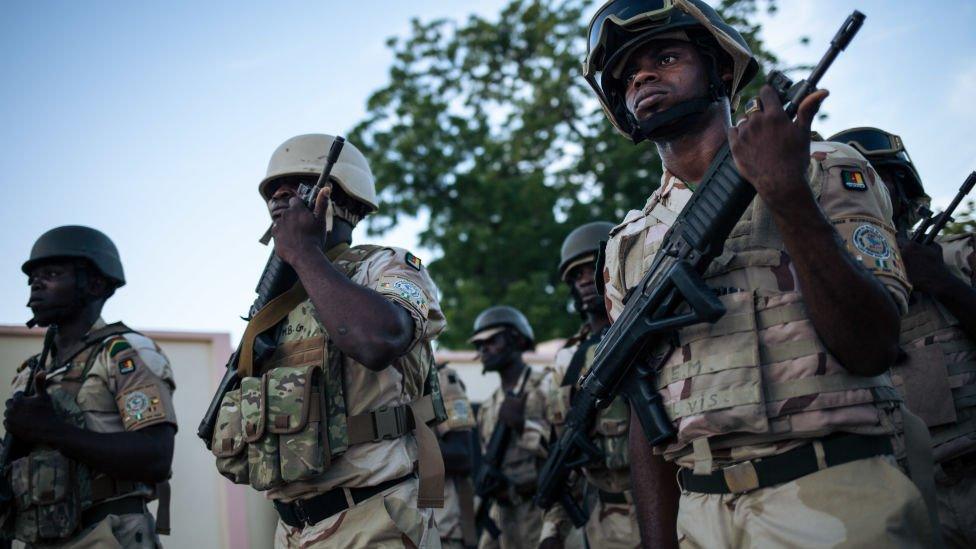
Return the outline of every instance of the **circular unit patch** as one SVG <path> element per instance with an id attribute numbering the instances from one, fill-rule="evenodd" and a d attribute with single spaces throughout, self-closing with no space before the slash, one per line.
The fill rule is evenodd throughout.
<path id="1" fill-rule="evenodd" d="M 876 259 L 884 260 L 890 258 L 892 254 L 891 249 L 883 233 L 875 225 L 865 224 L 857 228 L 854 232 L 852 238 L 852 242 L 856 249 Z"/>
<path id="2" fill-rule="evenodd" d="M 143 391 L 135 391 L 125 397 L 125 407 L 126 411 L 129 415 L 139 419 L 144 412 L 149 408 L 150 404 L 148 396 Z"/>

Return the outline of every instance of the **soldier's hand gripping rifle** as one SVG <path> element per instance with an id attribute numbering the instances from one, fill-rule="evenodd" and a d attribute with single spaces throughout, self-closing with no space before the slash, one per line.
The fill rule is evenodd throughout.
<path id="1" fill-rule="evenodd" d="M 8 521 L 12 515 L 8 512 L 12 509 L 13 497 L 12 488 L 9 482 L 8 470 L 10 465 L 12 448 L 16 441 L 12 433 L 8 431 L 4 436 L 3 445 L 0 449 L 0 517 Z M 28 366 L 29 371 L 24 388 L 20 393 L 25 397 L 33 396 L 35 389 L 35 377 L 40 372 L 45 371 L 46 363 L 58 331 L 57 324 L 51 324 L 46 331 L 41 354 L 38 358 L 32 360 Z M 36 324 L 33 319 L 27 325 L 32 327 Z M 2 531 L 8 531 L 4 527 Z"/>
<path id="2" fill-rule="evenodd" d="M 476 474 L 474 490 L 481 500 L 475 515 L 475 521 L 478 526 L 488 531 L 493 538 L 498 538 L 501 533 L 500 529 L 489 516 L 490 507 L 496 493 L 510 483 L 502 471 L 503 461 L 512 439 L 512 429 L 506 424 L 499 421 L 495 427 L 483 454 L 479 469 Z M 532 372 L 527 369 L 524 374 L 517 392 L 511 395 L 514 398 L 520 398 L 524 395 L 525 387 Z"/>
<path id="3" fill-rule="evenodd" d="M 953 220 L 952 215 L 963 199 L 967 195 L 971 192 L 976 184 L 976 171 L 974 171 L 965 180 L 957 194 L 947 208 L 944 210 L 933 220 L 931 213 L 925 218 L 913 234 L 911 239 L 916 242 L 926 245 L 931 244 L 944 227 Z"/>
<path id="4" fill-rule="evenodd" d="M 258 295 L 250 308 L 246 320 L 250 320 L 272 300 L 292 287 L 299 280 L 295 271 L 272 251 L 255 290 Z M 226 371 L 210 404 L 198 428 L 197 434 L 210 449 L 212 438 L 221 402 L 226 394 L 239 386 L 240 380 L 236 372 L 241 356 L 244 338 L 227 362 Z M 300 185 L 298 194 L 307 207 L 314 210 L 315 202 L 321 190 L 328 182 L 332 169 L 340 154 L 345 141 L 343 137 L 336 137 L 330 148 L 323 171 L 314 186 Z M 255 337 L 253 347 L 254 359 L 256 363 L 271 356 L 276 347 L 271 329 Z M 261 240 L 265 243 L 270 237 L 270 229 Z"/>
<path id="5" fill-rule="evenodd" d="M 584 513 L 570 496 L 567 487 L 570 471 L 600 457 L 600 452 L 587 438 L 598 408 L 609 404 L 618 395 L 623 395 L 629 402 L 649 442 L 657 445 L 674 438 L 675 430 L 655 386 L 654 366 L 648 362 L 650 352 L 676 329 L 702 322 L 714 322 L 725 313 L 725 307 L 700 277 L 712 260 L 720 254 L 731 231 L 755 197 L 756 191 L 737 171 L 727 143 L 715 156 L 701 183 L 668 232 L 648 271 L 627 296 L 625 307 L 600 343 L 592 365 L 575 396 L 562 434 L 550 448 L 548 459 L 541 472 L 535 503 L 546 510 L 558 501 L 565 506 L 570 516 L 580 520 Z M 768 81 L 782 100 L 785 112 L 792 120 L 804 98 L 813 92 L 824 73 L 861 27 L 865 15 L 854 10 L 832 40 L 828 50 L 807 79 L 795 84 L 779 70 L 769 74 Z M 687 305 L 688 312 L 676 313 L 681 305 Z"/>

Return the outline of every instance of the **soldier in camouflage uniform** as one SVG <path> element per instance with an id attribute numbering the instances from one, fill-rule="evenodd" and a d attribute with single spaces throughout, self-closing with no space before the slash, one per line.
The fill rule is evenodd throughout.
<path id="1" fill-rule="evenodd" d="M 445 487 L 445 502 L 443 508 L 434 510 L 434 514 L 443 548 L 459 549 L 477 546 L 474 518 L 474 492 L 471 475 L 473 463 L 472 432 L 478 425 L 464 385 L 456 371 L 443 364 L 438 366 L 439 382 L 445 405 L 447 420 L 437 426 L 438 438 L 445 465 L 446 478 Z"/>
<path id="2" fill-rule="evenodd" d="M 661 183 L 642 209 L 630 212 L 610 233 L 604 275 L 610 319 L 620 316 L 627 293 L 639 283 L 668 230 L 696 190 L 716 154 L 727 144 L 740 174 L 756 188 L 757 196 L 725 242 L 724 252 L 704 272 L 705 283 L 716 290 L 727 311 L 718 322 L 681 328 L 666 344 L 638 358 L 656 365 L 656 384 L 677 436 L 652 450 L 640 428 L 630 430 L 631 466 L 643 542 L 652 546 L 840 546 L 924 545 L 932 533 L 921 493 L 897 466 L 893 450 L 901 404 L 888 372 L 898 353 L 899 311 L 906 311 L 909 286 L 895 240 L 889 194 L 870 164 L 850 145 L 810 141 L 810 124 L 827 92 L 814 92 L 801 103 L 795 122 L 788 119 L 775 92 L 768 85 L 737 126 L 732 126 L 730 114 L 738 94 L 759 69 L 743 37 L 702 0 L 676 0 L 654 7 L 617 0 L 605 4 L 593 19 L 584 73 L 614 126 L 634 141 L 654 141 L 665 167 Z"/>
<path id="3" fill-rule="evenodd" d="M 312 211 L 297 196 L 301 185 L 315 185 L 334 137 L 314 134 L 290 138 L 275 151 L 259 190 L 270 210 L 276 254 L 296 271 L 299 282 L 251 318 L 243 338 L 240 368 L 241 388 L 224 396 L 212 443 L 219 471 L 232 480 L 265 492 L 279 513 L 275 547 L 309 547 L 440 546 L 431 509 L 443 503 L 443 465 L 435 436 L 428 424 L 445 419 L 430 342 L 446 327 L 433 282 L 418 258 L 400 248 L 364 245 L 350 246 L 354 225 L 377 208 L 373 178 L 364 155 L 347 141 Z M 275 337 L 275 352 L 266 359 L 253 360 L 254 337 L 269 330 Z"/>
<path id="4" fill-rule="evenodd" d="M 547 395 L 547 416 L 557 436 L 569 411 L 572 395 L 591 364 L 597 347 L 609 324 L 605 303 L 598 292 L 594 273 L 600 242 L 607 242 L 613 224 L 608 222 L 590 222 L 572 231 L 563 242 L 559 270 L 560 278 L 569 285 L 577 309 L 584 321 L 578 333 L 569 339 L 556 356 L 554 365 L 548 370 L 543 385 Z M 623 397 L 617 397 L 610 406 L 599 411 L 591 436 L 594 442 L 604 453 L 603 460 L 583 468 L 582 496 L 594 503 L 585 526 L 585 538 L 591 548 L 635 548 L 641 544 L 631 493 L 627 442 L 629 426 L 629 408 Z M 541 547 L 545 549 L 568 546 L 572 523 L 564 508 L 558 502 L 544 514 Z"/>
<path id="5" fill-rule="evenodd" d="M 893 370 L 894 383 L 904 394 L 907 406 L 924 420 L 930 431 L 936 467 L 935 475 L 939 520 L 947 544 L 954 547 L 976 547 L 976 392 L 976 235 L 969 233 L 940 237 L 931 246 L 923 246 L 907 238 L 912 227 L 919 220 L 918 211 L 930 203 L 917 171 L 899 137 L 875 128 L 853 128 L 834 135 L 830 140 L 849 144 L 865 155 L 879 173 L 889 190 L 900 247 L 912 287 L 907 314 L 902 320 L 901 342 L 903 353 Z"/>
<path id="6" fill-rule="evenodd" d="M 498 547 L 502 549 L 535 548 L 539 542 L 542 513 L 532 502 L 539 471 L 546 456 L 544 448 L 551 428 L 545 418 L 545 396 L 541 389 L 542 373 L 534 371 L 523 361 L 522 353 L 534 348 L 534 334 L 525 316 L 519 310 L 506 306 L 497 306 L 486 309 L 475 320 L 473 334 L 469 341 L 476 347 L 485 371 L 498 372 L 502 384 L 481 407 L 478 416 L 478 427 L 483 447 L 487 445 L 495 429 L 503 423 L 512 429 L 514 434 L 503 453 L 501 472 L 504 477 L 498 492 L 492 495 L 493 501 L 488 515 L 502 532 L 496 540 L 486 528 L 479 541 L 479 548 Z"/>
<path id="7" fill-rule="evenodd" d="M 4 426 L 14 437 L 7 480 L 13 488 L 12 535 L 33 547 L 117 547 L 150 548 L 159 546 L 157 532 L 168 533 L 168 484 L 177 425 L 172 400 L 174 385 L 170 364 L 157 345 L 149 338 L 119 323 L 108 325 L 101 318 L 102 306 L 126 282 L 116 246 L 105 234 L 86 226 L 65 226 L 50 230 L 38 239 L 22 269 L 30 281 L 30 306 L 37 324 L 50 330 L 45 342 L 51 349 L 44 365 L 37 354 L 20 367 L 12 384 L 16 395 L 6 403 Z M 159 526 L 145 506 L 160 493 Z M 33 372 L 35 393 L 27 398 L 21 393 Z"/>

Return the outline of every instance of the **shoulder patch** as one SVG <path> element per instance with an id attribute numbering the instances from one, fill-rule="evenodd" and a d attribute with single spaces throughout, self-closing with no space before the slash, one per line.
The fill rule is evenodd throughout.
<path id="1" fill-rule="evenodd" d="M 111 358 L 124 351 L 128 349 L 132 348 L 128 341 L 122 338 L 117 339 L 109 343 L 108 348 L 109 357 Z"/>
<path id="2" fill-rule="evenodd" d="M 888 244 L 887 240 L 878 227 L 870 224 L 863 224 L 854 230 L 852 238 L 852 242 L 856 249 L 873 258 L 880 260 L 886 260 L 890 258 L 892 254 L 892 250 Z"/>
<path id="3" fill-rule="evenodd" d="M 417 307 L 421 311 L 425 313 L 428 309 L 429 305 L 426 295 L 418 285 L 406 279 L 397 277 L 383 277 L 380 282 L 380 292 L 391 295 L 395 295 Z"/>
<path id="4" fill-rule="evenodd" d="M 409 252 L 406 252 L 405 256 L 405 260 L 406 264 L 418 271 L 421 271 L 422 262 L 420 259 Z"/>
<path id="5" fill-rule="evenodd" d="M 118 367 L 119 373 L 123 375 L 131 373 L 136 370 L 136 366 L 135 361 L 131 358 L 126 358 L 118 363 Z"/>
<path id="6" fill-rule="evenodd" d="M 862 192 L 867 190 L 867 186 L 864 175 L 861 171 L 846 169 L 841 171 L 841 177 L 844 187 L 849 190 Z"/>

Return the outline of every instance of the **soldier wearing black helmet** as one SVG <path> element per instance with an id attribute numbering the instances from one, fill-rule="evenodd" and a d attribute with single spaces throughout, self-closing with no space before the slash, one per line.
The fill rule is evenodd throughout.
<path id="1" fill-rule="evenodd" d="M 478 414 L 478 428 L 483 446 L 487 445 L 497 425 L 504 424 L 514 431 L 503 457 L 501 471 L 505 478 L 497 494 L 493 494 L 493 504 L 488 513 L 501 532 L 497 540 L 487 528 L 479 541 L 479 547 L 532 548 L 538 546 L 543 512 L 532 504 L 539 470 L 545 457 L 545 446 L 549 433 L 549 426 L 545 418 L 545 397 L 541 389 L 542 373 L 534 371 L 523 360 L 523 353 L 533 349 L 535 344 L 532 328 L 523 313 L 513 307 L 495 306 L 482 311 L 475 320 L 472 336 L 469 340 L 476 348 L 485 371 L 498 372 L 501 385 L 481 407 Z"/>
<path id="2" fill-rule="evenodd" d="M 117 249 L 105 234 L 84 226 L 66 226 L 50 230 L 38 239 L 22 269 L 28 277 L 33 322 L 55 332 L 48 360 L 37 368 L 34 396 L 24 397 L 21 391 L 39 358 L 35 355 L 20 368 L 13 382 L 15 396 L 6 403 L 4 427 L 14 436 L 9 479 L 16 503 L 12 536 L 30 545 L 158 547 L 157 531 L 168 534 L 168 525 L 161 514 L 158 526 L 145 507 L 170 476 L 176 421 L 172 400 L 174 385 L 170 364 L 154 341 L 120 324 L 106 324 L 101 317 L 102 305 L 126 282 Z M 168 500 L 168 487 L 158 494 Z M 169 501 L 160 501 L 160 509 L 165 509 Z"/>
<path id="3" fill-rule="evenodd" d="M 585 224 L 573 230 L 563 242 L 559 267 L 560 278 L 569 286 L 576 308 L 584 320 L 579 332 L 568 340 L 559 352 L 543 383 L 547 398 L 547 417 L 555 432 L 559 434 L 569 412 L 572 396 L 581 378 L 589 369 L 609 322 L 603 297 L 597 291 L 596 262 L 600 244 L 608 240 L 612 222 L 598 221 Z M 631 492 L 629 461 L 627 442 L 629 426 L 629 409 L 625 399 L 619 397 L 599 411 L 590 436 L 594 443 L 602 452 L 602 459 L 583 468 L 580 496 L 590 503 L 589 516 L 584 529 L 586 541 L 593 547 L 612 548 L 633 548 L 641 543 Z M 557 547 L 571 539 L 571 521 L 564 508 L 557 503 L 547 511 L 544 517 L 541 548 Z"/>
<path id="4" fill-rule="evenodd" d="M 940 237 L 933 244 L 926 246 L 907 238 L 919 217 L 918 212 L 930 204 L 917 171 L 900 137 L 877 128 L 861 127 L 845 130 L 833 136 L 829 140 L 850 144 L 871 161 L 889 189 L 900 247 L 912 287 L 907 314 L 902 319 L 901 346 L 904 351 L 893 369 L 894 381 L 905 397 L 906 405 L 926 423 L 930 431 L 935 462 L 935 488 L 942 532 L 947 544 L 954 547 L 976 547 L 976 435 L 976 368 L 976 245 L 976 235 L 969 233 Z"/>
<path id="5" fill-rule="evenodd" d="M 644 544 L 702 546 L 847 544 L 855 546 L 925 543 L 930 529 L 919 492 L 896 466 L 892 451 L 898 400 L 887 372 L 898 353 L 899 309 L 906 308 L 908 288 L 891 225 L 888 195 L 873 169 L 855 149 L 838 143 L 810 142 L 810 124 L 827 92 L 814 92 L 800 104 L 795 122 L 786 117 L 776 93 L 767 85 L 739 125 L 733 126 L 730 115 L 738 94 L 757 72 L 757 64 L 742 36 L 701 0 L 612 0 L 599 9 L 591 24 L 584 73 L 614 126 L 633 141 L 651 140 L 657 147 L 665 168 L 661 184 L 641 210 L 631 212 L 612 232 L 606 251 L 606 296 L 611 320 L 620 315 L 627 292 L 639 282 L 668 229 L 688 201 L 718 151 L 728 143 L 739 173 L 755 187 L 757 196 L 704 276 L 706 284 L 717 289 L 727 312 L 719 322 L 682 328 L 668 344 L 637 358 L 656 364 L 658 389 L 677 432 L 675 439 L 652 450 L 639 429 L 630 430 L 632 478 Z"/>

